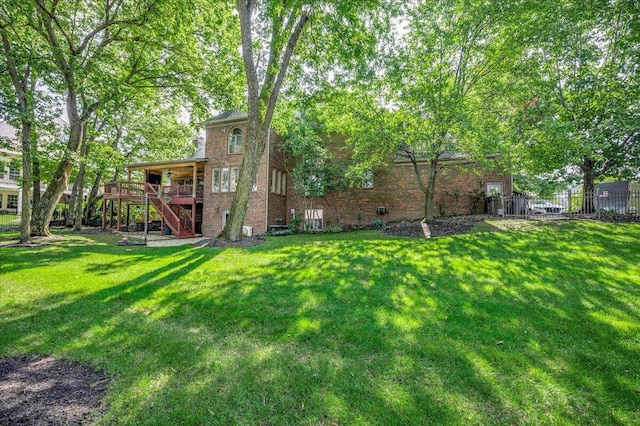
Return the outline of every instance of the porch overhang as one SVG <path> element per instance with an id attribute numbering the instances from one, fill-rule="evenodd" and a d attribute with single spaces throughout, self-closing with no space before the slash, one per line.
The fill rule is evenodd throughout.
<path id="1" fill-rule="evenodd" d="M 128 173 L 135 171 L 154 171 L 162 173 L 163 172 L 170 171 L 173 177 L 189 177 L 194 176 L 196 170 L 204 171 L 204 165 L 208 160 L 204 158 L 199 159 L 180 160 L 160 162 L 137 163 L 126 165 L 124 166 Z"/>

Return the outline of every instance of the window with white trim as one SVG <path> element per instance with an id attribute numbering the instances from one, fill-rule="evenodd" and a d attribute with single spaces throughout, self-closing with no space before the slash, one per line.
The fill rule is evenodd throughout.
<path id="1" fill-rule="evenodd" d="M 242 153 L 242 131 L 238 128 L 234 128 L 230 133 L 228 139 L 228 153 L 233 154 Z"/>
<path id="2" fill-rule="evenodd" d="M 9 194 L 7 197 L 7 204 L 6 208 L 9 209 L 17 209 L 18 205 L 18 195 L 13 194 Z"/>
<path id="3" fill-rule="evenodd" d="M 323 231 L 323 209 L 305 209 L 305 226 L 307 230 L 312 231 Z"/>
<path id="4" fill-rule="evenodd" d="M 370 189 L 374 187 L 374 175 L 373 170 L 369 169 L 368 169 L 363 172 L 362 182 L 361 187 L 365 189 Z"/>
<path id="5" fill-rule="evenodd" d="M 230 192 L 234 192 L 236 191 L 239 175 L 239 168 L 237 167 L 231 167 L 230 170 Z"/>
<path id="6" fill-rule="evenodd" d="M 20 177 L 20 170 L 16 168 L 10 168 L 9 171 L 9 179 L 15 181 Z"/>
<path id="7" fill-rule="evenodd" d="M 503 193 L 503 186 L 502 182 L 489 182 L 491 183 L 487 183 L 486 194 L 488 196 L 502 195 Z"/>
<path id="8" fill-rule="evenodd" d="M 282 174 L 281 191 L 281 195 L 286 196 L 286 188 L 287 182 L 286 177 L 286 173 L 283 172 Z"/>
<path id="9" fill-rule="evenodd" d="M 286 196 L 286 173 L 273 167 L 272 172 L 270 190 L 271 193 L 277 195 Z"/>
<path id="10" fill-rule="evenodd" d="M 277 173 L 277 169 L 273 168 L 272 171 L 271 181 L 270 192 L 274 194 L 276 193 L 276 185 Z"/>
<path id="11" fill-rule="evenodd" d="M 221 192 L 229 192 L 229 168 L 227 167 L 221 169 Z"/>
<path id="12" fill-rule="evenodd" d="M 220 177 L 221 173 L 219 168 L 217 168 L 212 170 L 212 192 L 216 193 L 221 191 L 220 190 Z"/>

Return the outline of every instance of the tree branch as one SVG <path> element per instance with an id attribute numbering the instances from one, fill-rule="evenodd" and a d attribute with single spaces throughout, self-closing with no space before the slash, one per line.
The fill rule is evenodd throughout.
<path id="1" fill-rule="evenodd" d="M 268 103 L 264 122 L 268 125 L 270 122 L 274 112 L 278 95 L 287 72 L 292 55 L 295 47 L 301 34 L 305 24 L 309 18 L 307 14 L 304 11 L 300 16 L 290 36 L 285 49 L 279 71 L 272 91 Z"/>

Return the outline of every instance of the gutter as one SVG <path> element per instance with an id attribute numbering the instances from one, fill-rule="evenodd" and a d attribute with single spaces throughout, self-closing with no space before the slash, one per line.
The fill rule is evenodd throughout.
<path id="1" fill-rule="evenodd" d="M 271 134 L 271 130 L 269 127 L 267 135 L 267 144 L 266 173 L 266 184 L 265 189 L 266 187 L 265 206 L 265 233 L 268 229 L 268 213 L 270 190 L 269 182 L 270 168 L 270 154 Z"/>

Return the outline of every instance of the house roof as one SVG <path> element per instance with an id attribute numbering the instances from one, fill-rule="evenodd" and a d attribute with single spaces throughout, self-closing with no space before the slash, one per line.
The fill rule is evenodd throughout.
<path id="1" fill-rule="evenodd" d="M 440 155 L 439 160 L 447 162 L 448 161 L 454 162 L 457 161 L 466 161 L 472 158 L 470 155 L 464 153 L 453 151 L 446 151 Z M 401 154 L 397 154 L 395 158 L 396 163 L 410 162 L 409 158 Z M 416 158 L 418 162 L 429 161 L 426 155 L 420 153 L 416 153 Z M 490 154 L 485 156 L 485 158 L 492 158 L 497 157 L 497 154 Z"/>
<path id="2" fill-rule="evenodd" d="M 205 126 L 211 124 L 215 124 L 222 123 L 230 121 L 237 121 L 242 119 L 246 119 L 248 117 L 247 113 L 236 109 L 233 110 L 229 110 L 208 119 L 201 123 L 201 126 Z"/>
<path id="3" fill-rule="evenodd" d="M 136 163 L 128 164 L 123 167 L 131 171 L 136 170 L 160 170 L 172 168 L 185 167 L 191 167 L 198 163 L 204 163 L 208 161 L 202 157 L 197 159 L 183 159 L 170 161 L 154 162 Z"/>
<path id="4" fill-rule="evenodd" d="M 205 146 L 205 141 L 203 137 L 199 137 L 196 139 L 194 139 L 194 142 L 196 149 L 193 154 L 188 157 L 187 156 L 187 160 L 202 160 L 206 161 Z"/>

